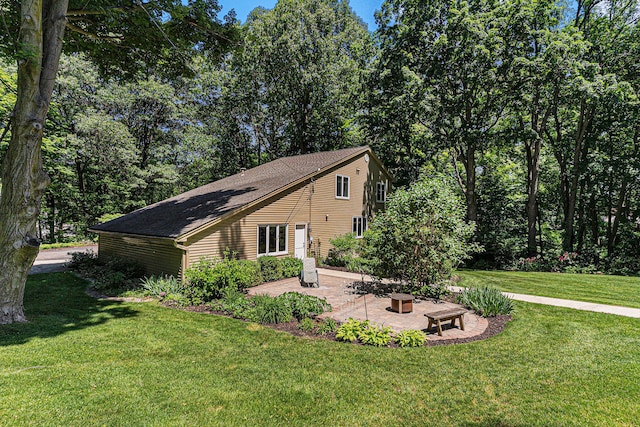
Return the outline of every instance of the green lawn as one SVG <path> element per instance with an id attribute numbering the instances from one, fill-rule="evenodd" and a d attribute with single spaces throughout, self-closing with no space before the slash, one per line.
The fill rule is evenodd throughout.
<path id="1" fill-rule="evenodd" d="M 640 418 L 640 320 L 518 302 L 514 319 L 503 333 L 491 339 L 470 344 L 414 349 L 382 349 L 300 338 L 233 319 L 164 308 L 154 303 L 120 303 L 95 300 L 83 294 L 84 282 L 67 273 L 31 276 L 26 293 L 26 308 L 30 323 L 0 327 L 0 425 L 55 425 L 74 426 L 97 425 L 254 425 L 345 426 L 349 425 L 560 426 L 566 425 L 635 426 Z"/>
<path id="2" fill-rule="evenodd" d="M 557 273 L 462 270 L 455 273 L 462 277 L 461 286 L 484 285 L 490 285 L 507 292 L 518 293 L 606 304 L 640 308 L 640 278 L 636 277 Z"/>

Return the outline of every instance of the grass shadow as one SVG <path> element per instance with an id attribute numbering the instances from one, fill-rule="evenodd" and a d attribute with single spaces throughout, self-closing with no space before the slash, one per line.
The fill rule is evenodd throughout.
<path id="1" fill-rule="evenodd" d="M 57 336 L 69 332 L 103 324 L 113 319 L 133 317 L 137 315 L 137 311 L 122 302 L 96 299 L 86 295 L 85 290 L 88 285 L 86 281 L 68 272 L 37 274 L 30 275 L 27 281 L 24 300 L 25 314 L 29 322 L 6 325 L 0 325 L 0 347 L 26 343 L 35 338 L 45 338 Z"/>

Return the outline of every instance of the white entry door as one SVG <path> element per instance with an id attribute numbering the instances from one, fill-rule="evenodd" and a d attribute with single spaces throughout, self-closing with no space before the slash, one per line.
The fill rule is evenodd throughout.
<path id="1" fill-rule="evenodd" d="M 304 259 L 306 255 L 306 225 L 302 224 L 298 225 L 298 223 L 295 227 L 295 249 L 294 256 L 299 259 Z"/>

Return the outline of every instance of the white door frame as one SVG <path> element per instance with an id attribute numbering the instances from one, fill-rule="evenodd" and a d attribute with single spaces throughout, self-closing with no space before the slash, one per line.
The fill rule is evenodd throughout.
<path id="1" fill-rule="evenodd" d="M 307 223 L 296 223 L 294 227 L 294 257 L 301 259 L 306 257 L 307 247 Z M 299 247 L 298 232 L 299 226 L 302 226 L 304 231 L 303 237 L 301 258 L 298 255 L 298 245 Z"/>

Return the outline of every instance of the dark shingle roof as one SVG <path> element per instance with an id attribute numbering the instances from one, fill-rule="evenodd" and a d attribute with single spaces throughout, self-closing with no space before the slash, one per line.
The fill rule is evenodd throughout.
<path id="1" fill-rule="evenodd" d="M 292 183 L 313 175 L 321 170 L 334 165 L 358 153 L 367 151 L 368 147 L 353 148 L 281 158 L 245 171 L 205 185 L 140 209 L 111 221 L 91 227 L 90 231 L 103 232 L 111 232 L 158 237 L 176 238 L 196 229 L 218 218 L 223 215 L 274 193 Z"/>

